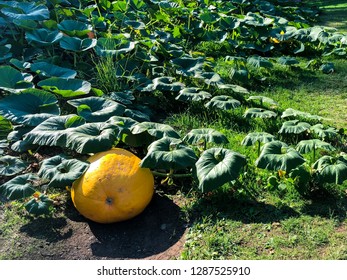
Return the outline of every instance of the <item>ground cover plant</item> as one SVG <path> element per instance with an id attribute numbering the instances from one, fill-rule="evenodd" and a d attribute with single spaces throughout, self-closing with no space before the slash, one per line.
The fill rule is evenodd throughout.
<path id="1" fill-rule="evenodd" d="M 151 169 L 156 178 L 157 193 L 183 198 L 182 214 L 192 227 L 181 258 L 346 258 L 347 249 L 343 243 L 345 229 L 347 156 L 344 109 L 334 108 L 333 112 L 326 112 L 326 94 L 322 85 L 345 90 L 347 34 L 318 24 L 320 9 L 298 1 L 165 1 L 143 0 L 117 1 L 0 1 L 0 50 L 2 54 L 0 69 L 0 119 L 1 153 L 0 162 L 2 211 L 13 207 L 26 210 L 31 215 L 54 215 L 57 203 L 67 194 L 69 188 L 88 168 L 87 155 L 118 147 L 128 149 L 142 158 L 141 166 Z M 258 247 L 244 236 L 260 229 L 268 231 L 258 238 L 265 247 Z M 321 226 L 321 230 L 307 226 L 300 232 L 294 225 L 299 223 Z M 336 104 L 345 104 L 345 92 L 332 100 Z M 319 211 L 317 201 L 321 196 L 329 198 Z M 319 219 L 315 215 L 327 216 L 326 210 L 330 216 L 328 221 Z M 315 87 L 323 91 L 325 95 L 315 95 Z M 313 255 L 312 251 L 325 250 L 323 254 Z M 0 233 L 6 234 L 7 225 L 3 225 Z M 264 211 L 269 210 L 271 214 L 266 219 Z M 299 252 L 310 239 L 309 246 Z M 300 84 L 300 91 L 294 94 Z"/>

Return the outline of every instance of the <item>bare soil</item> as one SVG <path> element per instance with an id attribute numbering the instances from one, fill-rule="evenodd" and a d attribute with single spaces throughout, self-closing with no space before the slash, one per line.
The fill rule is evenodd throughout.
<path id="1" fill-rule="evenodd" d="M 81 216 L 73 206 L 70 199 L 64 206 L 63 213 L 58 211 L 51 217 L 44 217 L 34 218 L 28 223 L 21 225 L 11 240 L 0 237 L 0 255 L 6 259 L 43 260 L 93 260 L 116 259 L 178 259 L 184 244 L 185 236 L 188 226 L 182 217 L 180 207 L 173 201 L 166 196 L 155 194 L 150 204 L 139 216 L 124 222 L 109 224 L 99 224 L 88 220 Z M 0 206 L 0 222 L 4 222 L 4 216 Z"/>

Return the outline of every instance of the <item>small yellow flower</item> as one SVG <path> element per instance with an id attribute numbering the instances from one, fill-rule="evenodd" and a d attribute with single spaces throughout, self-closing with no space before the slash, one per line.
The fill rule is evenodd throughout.
<path id="1" fill-rule="evenodd" d="M 280 33 L 280 35 L 284 35 L 286 33 L 282 30 Z"/>
<path id="2" fill-rule="evenodd" d="M 281 42 L 276 38 L 271 37 L 270 40 L 271 42 L 277 44 Z"/>

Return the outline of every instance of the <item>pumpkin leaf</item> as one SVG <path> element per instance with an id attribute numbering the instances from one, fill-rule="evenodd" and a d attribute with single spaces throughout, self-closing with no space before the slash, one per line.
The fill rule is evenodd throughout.
<path id="1" fill-rule="evenodd" d="M 7 199 L 12 200 L 21 199 L 29 197 L 36 192 L 35 191 L 33 184 L 36 181 L 40 180 L 40 179 L 37 175 L 28 173 L 30 174 L 25 174 L 17 176 L 10 180 L 0 186 L 0 194 L 7 198 Z"/>
<path id="2" fill-rule="evenodd" d="M 136 43 L 125 39 L 122 40 L 118 39 L 103 38 L 99 38 L 95 47 L 95 49 L 96 53 L 100 56 L 118 56 L 118 55 L 130 52 L 135 48 Z"/>
<path id="3" fill-rule="evenodd" d="M 178 82 L 174 82 L 175 78 L 173 77 L 168 77 L 164 76 L 166 77 L 160 77 L 153 79 L 153 83 L 154 89 L 162 91 L 177 92 L 178 92 L 184 88 L 185 87 L 183 83 Z"/>
<path id="4" fill-rule="evenodd" d="M 309 123 L 305 122 L 299 122 L 299 120 L 291 120 L 283 123 L 279 131 L 280 134 L 284 133 L 289 134 L 299 134 L 309 130 L 311 126 Z"/>
<path id="5" fill-rule="evenodd" d="M 320 138 L 324 140 L 325 139 L 331 139 L 335 138 L 338 134 L 338 130 L 336 128 L 332 127 L 325 128 L 324 125 L 320 124 L 316 124 L 316 125 L 311 126 L 311 131 L 312 131 L 317 134 Z"/>
<path id="6" fill-rule="evenodd" d="M 131 102 L 136 99 L 135 98 L 131 91 L 125 91 L 123 92 L 111 92 L 110 94 L 110 98 L 115 101 L 121 103 L 125 105 L 129 105 L 133 103 Z"/>
<path id="7" fill-rule="evenodd" d="M 18 94 L 14 94 L 7 96 L 1 100 L 0 107 L 0 114 L 9 120 L 15 123 L 27 125 L 31 126 L 35 126 L 39 124 L 50 117 L 55 116 L 60 114 L 60 109 L 58 105 L 58 101 L 56 97 L 52 94 L 48 92 L 42 90 L 34 89 L 28 89 Z"/>
<path id="8" fill-rule="evenodd" d="M 251 97 L 247 98 L 247 101 L 254 100 L 259 100 L 261 105 L 263 105 L 265 103 L 270 104 L 268 105 L 278 106 L 278 103 L 272 99 L 268 97 L 264 96 L 249 96 Z"/>
<path id="9" fill-rule="evenodd" d="M 83 98 L 71 100 L 68 101 L 69 104 L 77 108 L 78 115 L 79 115 L 86 119 L 87 122 L 102 122 L 107 120 L 113 116 L 122 116 L 125 110 L 125 106 L 112 100 L 99 97 L 87 97 Z"/>
<path id="10" fill-rule="evenodd" d="M 40 28 L 38 29 L 30 30 L 25 33 L 25 37 L 29 44 L 42 47 L 54 45 L 52 44 L 57 43 L 63 38 L 63 34 L 57 30 L 52 30 L 54 31 L 44 28 Z"/>
<path id="11" fill-rule="evenodd" d="M 199 159 L 195 164 L 196 168 L 196 173 L 199 183 L 199 189 L 203 192 L 207 192 L 211 191 L 220 187 L 224 184 L 233 180 L 237 179 L 241 170 L 246 163 L 246 158 L 242 155 L 236 152 L 227 149 L 221 148 L 212 148 L 203 152 Z"/>
<path id="12" fill-rule="evenodd" d="M 97 43 L 97 41 L 98 40 L 89 38 L 81 39 L 77 37 L 63 37 L 60 41 L 60 47 L 63 49 L 70 51 L 78 52 L 82 52 L 95 47 Z"/>
<path id="13" fill-rule="evenodd" d="M 139 110 L 131 109 L 126 108 L 124 112 L 124 116 L 127 117 L 131 118 L 139 122 L 150 122 L 150 117 L 145 113 Z"/>
<path id="14" fill-rule="evenodd" d="M 334 151 L 335 149 L 332 145 L 326 142 L 322 141 L 318 139 L 310 139 L 308 140 L 302 140 L 297 144 L 296 149 L 299 152 L 303 154 L 304 154 L 308 153 L 317 149 L 322 149 L 328 151 Z"/>
<path id="15" fill-rule="evenodd" d="M 46 120 L 27 133 L 25 135 L 23 139 L 25 143 L 30 144 L 34 144 L 42 146 L 60 146 L 65 147 L 66 143 L 66 133 L 68 132 L 68 128 L 73 129 L 71 128 L 77 127 L 85 123 L 85 120 L 81 120 L 81 117 L 74 115 L 67 115 L 63 116 L 52 117 Z"/>
<path id="16" fill-rule="evenodd" d="M 75 159 L 67 159 L 67 157 L 62 155 L 58 155 L 53 157 L 43 160 L 41 164 L 40 169 L 38 173 L 39 176 L 50 181 L 48 185 L 50 187 L 54 187 L 63 188 L 72 184 L 76 180 L 86 171 L 89 166 L 89 163 L 85 162 Z"/>
<path id="17" fill-rule="evenodd" d="M 87 94 L 90 92 L 91 88 L 91 84 L 88 82 L 83 80 L 77 79 L 66 79 L 58 77 L 53 77 L 39 82 L 38 85 L 39 86 L 46 90 L 51 91 L 60 95 L 63 97 L 75 97 Z"/>
<path id="18" fill-rule="evenodd" d="M 190 88 L 185 88 L 179 91 L 179 95 L 174 99 L 186 102 L 188 101 L 190 102 L 194 101 L 195 102 L 203 101 L 204 100 L 209 99 L 213 96 L 211 94 L 205 91 L 200 91 L 200 89 L 195 87 L 188 87 Z"/>
<path id="19" fill-rule="evenodd" d="M 26 169 L 27 165 L 25 162 L 20 159 L 16 157 L 8 155 L 6 156 L 0 157 L 0 175 L 5 176 L 12 176 L 17 174 L 21 172 Z"/>
<path id="20" fill-rule="evenodd" d="M 194 76 L 196 72 L 202 72 L 204 64 L 204 59 L 205 58 L 201 57 L 194 58 L 190 56 L 184 56 L 177 58 L 173 59 L 170 61 L 176 68 L 176 72 L 177 74 L 189 77 Z"/>
<path id="21" fill-rule="evenodd" d="M 146 28 L 146 26 L 143 22 L 139 21 L 131 20 L 127 20 L 123 23 L 127 26 L 131 27 L 133 29 L 137 30 L 141 30 Z"/>
<path id="22" fill-rule="evenodd" d="M 267 59 L 260 56 L 251 56 L 247 58 L 247 64 L 248 64 L 254 67 L 259 68 L 261 67 L 266 68 L 272 68 L 273 66 L 273 64 Z"/>
<path id="23" fill-rule="evenodd" d="M 43 194 L 38 194 L 40 195 L 36 196 L 30 200 L 25 204 L 25 208 L 29 213 L 37 216 L 40 215 L 48 214 L 50 211 L 50 206 L 54 205 L 53 204 L 53 201 Z"/>
<path id="24" fill-rule="evenodd" d="M 296 58 L 292 57 L 285 57 L 284 56 L 280 57 L 277 61 L 279 64 L 284 65 L 290 65 L 288 66 L 299 64 L 298 60 Z"/>
<path id="25" fill-rule="evenodd" d="M 44 78 L 57 77 L 68 79 L 73 79 L 77 75 L 77 71 L 73 70 L 66 68 L 61 67 L 50 63 L 44 62 L 36 62 L 31 64 L 30 69 L 35 72 L 38 73 L 40 78 Z"/>
<path id="26" fill-rule="evenodd" d="M 317 160 L 313 165 L 313 168 L 317 170 L 319 176 L 323 182 L 328 183 L 342 184 L 346 179 L 347 181 L 347 157 L 345 156 L 340 156 L 336 157 L 328 156 L 326 155 Z"/>
<path id="27" fill-rule="evenodd" d="M 237 100 L 230 96 L 224 95 L 217 95 L 219 96 L 214 96 L 210 101 L 205 104 L 205 107 L 208 108 L 215 108 L 223 110 L 229 110 L 234 109 L 241 106 L 241 102 Z"/>
<path id="28" fill-rule="evenodd" d="M 213 143 L 218 144 L 227 143 L 229 142 L 225 135 L 213 129 L 209 128 L 204 128 L 200 129 L 192 129 L 185 137 L 184 135 L 183 141 L 188 143 L 191 144 L 197 144 L 201 142 L 202 141 L 205 143 Z"/>
<path id="29" fill-rule="evenodd" d="M 90 24 L 86 24 L 86 23 L 74 20 L 64 20 L 59 23 L 58 23 L 57 27 L 66 34 L 72 37 L 76 36 L 77 37 L 82 37 L 86 35 L 91 31 L 92 31 L 92 27 Z"/>
<path id="30" fill-rule="evenodd" d="M 261 143 L 267 143 L 271 142 L 275 140 L 275 136 L 272 135 L 272 134 L 265 132 L 251 132 L 242 140 L 241 145 L 248 146 L 252 146 L 258 142 Z"/>
<path id="31" fill-rule="evenodd" d="M 16 93 L 17 93 L 26 89 L 34 87 L 33 86 L 33 85 L 30 81 L 31 79 L 28 80 L 28 77 L 23 74 L 19 71 L 10 66 L 0 66 L 0 89 L 11 92 Z"/>
<path id="32" fill-rule="evenodd" d="M 170 126 L 166 124 L 157 123 L 153 122 L 141 122 L 132 127 L 131 132 L 134 134 L 138 134 L 142 133 L 146 131 L 152 136 L 156 138 L 168 137 L 173 138 L 180 138 L 179 134 Z"/>
<path id="33" fill-rule="evenodd" d="M 12 20 L 31 20 L 40 21 L 44 20 L 49 19 L 49 12 L 48 7 L 42 4 L 38 4 L 35 2 L 17 2 L 16 0 L 15 5 L 2 8 L 1 11 L 2 13 Z"/>
<path id="34" fill-rule="evenodd" d="M 282 113 L 281 118 L 294 117 L 300 116 L 304 118 L 315 119 L 319 120 L 322 117 L 315 115 L 313 115 L 309 113 L 305 112 L 290 108 L 288 108 Z"/>
<path id="35" fill-rule="evenodd" d="M 8 148 L 9 143 L 8 142 L 7 140 L 0 140 L 0 155 L 3 155 L 5 151 L 3 150 L 7 148 Z"/>
<path id="36" fill-rule="evenodd" d="M 149 145 L 147 155 L 142 159 L 141 163 L 141 167 L 146 168 L 173 170 L 178 170 L 183 169 L 194 166 L 197 158 L 194 152 L 191 148 L 187 146 L 179 139 L 168 137 L 165 137 L 153 142 Z"/>
<path id="37" fill-rule="evenodd" d="M 243 116 L 246 118 L 275 118 L 277 115 L 278 114 L 270 110 L 268 110 L 261 108 L 250 108 L 246 110 Z"/>
<path id="38" fill-rule="evenodd" d="M 84 124 L 75 128 L 71 128 L 66 130 L 66 142 L 64 146 L 77 152 L 83 154 L 90 153 L 94 153 L 104 151 L 110 149 L 114 143 L 116 139 L 116 131 L 117 127 L 111 124 L 106 123 L 102 122 L 96 123 L 90 123 Z"/>
<path id="39" fill-rule="evenodd" d="M 273 141 L 265 144 L 262 148 L 261 153 L 257 160 L 256 159 L 255 165 L 259 168 L 276 171 L 282 170 L 288 172 L 297 167 L 305 162 L 305 160 L 295 149 L 291 148 L 286 144 L 280 141 Z"/>

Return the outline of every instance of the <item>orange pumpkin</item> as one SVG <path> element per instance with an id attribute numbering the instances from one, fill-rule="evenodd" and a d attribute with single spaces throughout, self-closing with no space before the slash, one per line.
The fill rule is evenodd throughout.
<path id="1" fill-rule="evenodd" d="M 154 192 L 154 177 L 149 169 L 140 167 L 140 159 L 132 153 L 126 150 L 118 148 L 115 148 L 108 151 L 97 153 L 89 158 L 90 165 L 87 171 L 77 180 L 73 184 L 71 190 L 71 197 L 75 207 L 85 217 L 93 221 L 101 223 L 111 223 L 130 219 L 141 213 L 150 202 Z"/>

